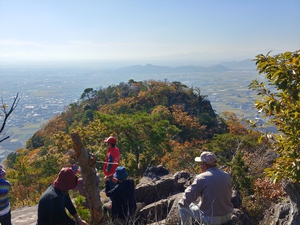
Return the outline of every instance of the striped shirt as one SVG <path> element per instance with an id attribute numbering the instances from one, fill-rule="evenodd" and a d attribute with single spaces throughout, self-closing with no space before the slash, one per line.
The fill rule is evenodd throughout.
<path id="1" fill-rule="evenodd" d="M 7 211 L 10 207 L 8 196 L 9 191 L 10 187 L 10 182 L 2 178 L 1 180 L 0 178 L 0 215 L 4 215 L 2 213 Z"/>

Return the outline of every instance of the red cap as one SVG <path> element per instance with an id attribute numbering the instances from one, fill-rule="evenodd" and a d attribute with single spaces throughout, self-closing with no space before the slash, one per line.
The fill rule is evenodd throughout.
<path id="1" fill-rule="evenodd" d="M 105 144 L 106 143 L 116 144 L 117 142 L 116 138 L 115 138 L 112 136 L 109 137 L 104 140 Z"/>
<path id="2" fill-rule="evenodd" d="M 65 168 L 62 168 L 58 175 L 58 176 L 56 179 L 53 183 L 54 187 L 62 191 L 67 191 L 75 188 L 77 185 L 78 180 L 75 171 L 71 168 L 67 167 L 63 167 Z"/>

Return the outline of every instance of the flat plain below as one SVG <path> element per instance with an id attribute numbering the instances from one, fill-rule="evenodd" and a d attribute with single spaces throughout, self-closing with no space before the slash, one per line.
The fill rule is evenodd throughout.
<path id="1" fill-rule="evenodd" d="M 122 70 L 110 71 L 109 73 L 99 70 L 55 68 L 56 69 L 25 69 L 21 70 L 15 69 L 1 70 L 0 96 L 8 105 L 18 92 L 20 97 L 20 102 L 8 121 L 4 134 L 11 135 L 10 141 L 0 145 L 0 149 L 5 150 L 14 151 L 18 147 L 25 146 L 27 140 L 44 124 L 54 116 L 64 111 L 67 106 L 73 102 L 79 100 L 81 95 L 86 88 L 93 88 L 97 90 L 108 87 L 110 85 L 116 85 L 122 82 L 126 83 L 131 79 L 136 81 L 155 80 L 163 81 L 166 80 L 170 82 L 178 81 L 188 86 L 200 90 L 200 94 L 205 96 L 210 101 L 213 108 L 217 114 L 227 111 L 234 112 L 238 117 L 250 119 L 257 118 L 257 113 L 253 106 L 257 97 L 256 93 L 247 87 L 255 79 L 262 79 L 255 70 L 251 69 L 243 70 L 234 70 L 226 72 L 164 73 L 156 74 L 146 73 L 122 73 Z"/>

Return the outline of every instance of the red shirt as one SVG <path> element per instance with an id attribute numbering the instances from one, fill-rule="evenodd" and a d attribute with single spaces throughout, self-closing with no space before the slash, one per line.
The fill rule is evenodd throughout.
<path id="1" fill-rule="evenodd" d="M 111 176 L 115 173 L 116 169 L 119 165 L 120 161 L 120 152 L 118 148 L 116 147 L 115 147 L 108 149 L 108 150 L 107 154 L 105 158 L 105 163 L 103 169 L 103 171 L 106 177 Z"/>

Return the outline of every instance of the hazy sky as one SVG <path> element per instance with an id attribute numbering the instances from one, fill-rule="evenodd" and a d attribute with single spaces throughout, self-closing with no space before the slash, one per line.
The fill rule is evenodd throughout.
<path id="1" fill-rule="evenodd" d="M 252 58 L 261 53 L 265 54 L 271 50 L 275 53 L 289 51 L 300 50 L 300 0 L 154 0 L 35 0 L 0 0 L 0 63 L 52 60 L 122 60 L 151 62 L 161 60 L 179 60 L 188 64 L 203 60 L 241 60 Z"/>

